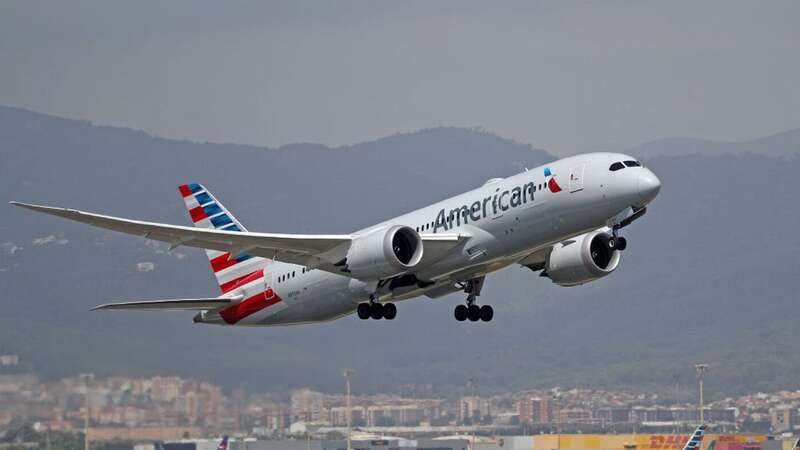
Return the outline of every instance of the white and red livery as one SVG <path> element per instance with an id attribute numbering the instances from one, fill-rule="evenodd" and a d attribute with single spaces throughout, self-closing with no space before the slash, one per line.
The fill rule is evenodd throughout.
<path id="1" fill-rule="evenodd" d="M 14 202 L 18 206 L 99 227 L 169 243 L 171 249 L 180 246 L 204 248 L 220 289 L 219 295 L 207 298 L 140 301 L 104 304 L 93 309 L 158 310 L 199 310 L 194 322 L 227 325 L 263 326 L 308 323 L 335 319 L 356 312 L 361 319 L 394 319 L 397 313 L 395 302 L 423 295 L 432 298 L 463 290 L 467 294 L 466 303 L 455 307 L 454 316 L 458 321 L 491 321 L 495 312 L 491 306 L 477 302 L 486 275 L 515 263 L 527 267 L 563 286 L 576 286 L 604 277 L 616 269 L 627 243 L 618 231 L 640 217 L 661 189 L 658 178 L 631 156 L 613 153 L 592 153 L 563 159 L 507 178 L 492 178 L 476 189 L 349 234 L 325 235 L 279 234 L 248 231 L 203 185 L 195 183 L 184 184 L 179 189 L 194 226 L 190 227 L 119 218 L 75 210 Z"/>

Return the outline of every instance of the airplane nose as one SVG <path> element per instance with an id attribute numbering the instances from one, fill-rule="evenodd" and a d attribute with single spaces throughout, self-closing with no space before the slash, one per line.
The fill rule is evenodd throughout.
<path id="1" fill-rule="evenodd" d="M 661 184 L 657 176 L 649 170 L 645 169 L 638 177 L 638 194 L 643 203 L 646 204 L 652 201 L 656 197 L 660 190 Z"/>

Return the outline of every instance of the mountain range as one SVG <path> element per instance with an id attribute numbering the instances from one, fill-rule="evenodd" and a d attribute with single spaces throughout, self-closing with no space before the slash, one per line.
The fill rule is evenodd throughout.
<path id="1" fill-rule="evenodd" d="M 166 246 L 0 205 L 0 352 L 17 353 L 45 377 L 54 378 L 90 371 L 100 375 L 174 374 L 207 379 L 225 386 L 270 391 L 306 386 L 324 390 L 341 390 L 340 368 L 355 368 L 354 388 L 363 392 L 388 391 L 417 395 L 464 391 L 470 378 L 485 392 L 535 387 L 582 386 L 692 394 L 694 387 L 693 363 L 710 363 L 706 386 L 709 398 L 743 392 L 800 387 L 800 347 L 798 283 L 800 162 L 795 153 L 800 130 L 746 143 L 729 143 L 667 139 L 623 151 L 646 156 L 645 163 L 662 179 L 662 191 L 644 218 L 625 230 L 629 244 L 619 269 L 609 277 L 581 287 L 561 288 L 525 268 L 511 267 L 489 277 L 480 300 L 495 307 L 495 321 L 475 324 L 454 322 L 451 311 L 463 295 L 401 302 L 397 321 L 361 321 L 353 316 L 325 324 L 272 328 L 227 328 L 192 324 L 191 314 L 88 312 L 90 306 L 114 300 L 209 296 L 216 288 L 203 251 L 183 248 L 167 253 Z M 0 105 L 0 199 L 70 207 L 127 217 L 180 224 L 190 223 L 176 187 L 190 181 L 202 182 L 252 231 L 342 234 L 481 185 L 487 178 L 507 176 L 557 158 L 550 153 L 476 129 L 434 128 L 344 147 L 298 144 L 274 148 L 169 140 L 131 129 L 106 127 Z"/>

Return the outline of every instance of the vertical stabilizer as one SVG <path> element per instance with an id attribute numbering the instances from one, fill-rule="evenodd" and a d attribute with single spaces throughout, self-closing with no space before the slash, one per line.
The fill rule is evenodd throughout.
<path id="1" fill-rule="evenodd" d="M 704 435 L 707 428 L 707 424 L 702 424 L 696 429 L 687 442 L 683 448 L 683 450 L 699 450 L 701 447 L 702 439 Z"/>
<path id="2" fill-rule="evenodd" d="M 203 185 L 196 183 L 190 183 L 179 186 L 179 190 L 183 198 L 191 219 L 196 227 L 200 228 L 234 232 L 242 232 L 247 230 Z M 240 254 L 234 254 L 213 250 L 205 250 L 221 291 L 223 294 L 263 277 L 263 268 L 267 265 L 269 260 L 249 255 L 244 251 Z"/>

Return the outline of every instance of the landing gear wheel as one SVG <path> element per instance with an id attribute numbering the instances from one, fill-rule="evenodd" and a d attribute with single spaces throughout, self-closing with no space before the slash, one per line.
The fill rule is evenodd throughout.
<path id="1" fill-rule="evenodd" d="M 370 312 L 371 318 L 375 320 L 379 320 L 383 318 L 384 312 L 384 307 L 382 304 L 378 303 L 372 303 L 370 306 Z"/>
<path id="2" fill-rule="evenodd" d="M 466 320 L 468 314 L 468 310 L 467 306 L 463 305 L 457 305 L 455 308 L 454 312 L 454 316 L 457 321 L 462 322 Z"/>
<path id="3" fill-rule="evenodd" d="M 616 249 L 620 251 L 624 251 L 625 250 L 627 246 L 627 242 L 626 238 L 622 237 L 617 237 Z"/>
<path id="4" fill-rule="evenodd" d="M 480 319 L 485 322 L 488 322 L 492 320 L 493 316 L 493 308 L 489 305 L 484 305 L 479 308 L 480 315 Z"/>
<path id="5" fill-rule="evenodd" d="M 392 320 L 396 317 L 397 313 L 397 309 L 395 305 L 392 303 L 388 303 L 384 305 L 383 306 L 383 318 L 387 320 Z"/>
<path id="6" fill-rule="evenodd" d="M 360 320 L 366 320 L 370 318 L 371 316 L 370 308 L 370 304 L 368 303 L 359 303 L 357 309 L 357 314 Z"/>
<path id="7" fill-rule="evenodd" d="M 476 305 L 472 304 L 474 305 L 470 305 L 467 309 L 467 317 L 470 321 L 474 322 L 480 320 L 480 308 Z"/>

